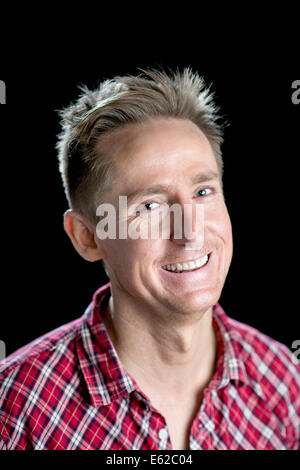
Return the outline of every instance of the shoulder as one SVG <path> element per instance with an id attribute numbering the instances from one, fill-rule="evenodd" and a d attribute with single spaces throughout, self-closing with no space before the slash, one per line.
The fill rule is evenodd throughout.
<path id="1" fill-rule="evenodd" d="M 70 393 L 70 386 L 78 388 L 78 366 L 76 358 L 76 340 L 81 321 L 80 318 L 46 334 L 13 353 L 0 363 L 0 434 L 4 442 L 11 442 L 11 437 L 17 433 L 14 440 L 20 439 L 20 448 L 22 448 L 22 436 L 26 434 L 25 429 L 42 426 L 49 409 L 54 410 L 58 405 Z"/>
<path id="2" fill-rule="evenodd" d="M 0 364 L 0 448 L 30 449 L 30 437 L 34 431 L 38 435 L 49 420 L 49 414 L 55 418 L 55 412 L 62 403 L 67 407 L 70 399 L 79 386 L 79 379 L 76 349 L 77 338 L 82 319 L 80 318 L 48 333 L 33 341 L 9 356 Z"/>
<path id="3" fill-rule="evenodd" d="M 267 370 L 276 374 L 280 378 L 287 374 L 294 374 L 296 378 L 299 378 L 300 367 L 297 358 L 287 346 L 257 329 L 245 323 L 240 322 L 232 318 L 228 317 L 231 333 L 239 350 L 239 352 L 246 361 L 246 363 L 250 361 L 250 365 L 256 363 L 260 374 L 264 375 Z"/>
<path id="4" fill-rule="evenodd" d="M 230 333 L 234 341 L 238 356 L 242 359 L 247 375 L 251 381 L 259 384 L 266 401 L 273 410 L 281 411 L 294 416 L 300 416 L 300 364 L 296 357 L 287 346 L 255 328 L 245 323 L 240 322 L 232 318 L 228 317 L 230 328 Z"/>
<path id="5" fill-rule="evenodd" d="M 17 370 L 31 366 L 35 363 L 43 363 L 48 361 L 51 356 L 59 354 L 63 356 L 69 348 L 71 350 L 75 339 L 81 319 L 79 318 L 69 323 L 61 326 L 45 334 L 19 349 L 0 362 L 0 375 L 3 379 Z"/>

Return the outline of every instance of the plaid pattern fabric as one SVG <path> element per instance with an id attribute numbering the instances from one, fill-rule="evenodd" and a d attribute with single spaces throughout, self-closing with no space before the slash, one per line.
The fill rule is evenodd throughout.
<path id="1" fill-rule="evenodd" d="M 142 450 L 171 450 L 172 446 L 164 418 L 123 368 L 101 320 L 101 310 L 107 303 L 110 293 L 110 282 L 95 292 L 93 300 L 82 317 L 47 334 L 19 350 L 4 360 L 0 366 L 0 448 L 26 450 Z M 216 332 L 218 349 L 216 371 L 204 392 L 203 400 L 190 430 L 190 450 L 257 449 L 295 450 L 300 448 L 300 368 L 288 348 L 253 328 L 228 317 L 218 303 L 213 309 L 213 324 Z"/>

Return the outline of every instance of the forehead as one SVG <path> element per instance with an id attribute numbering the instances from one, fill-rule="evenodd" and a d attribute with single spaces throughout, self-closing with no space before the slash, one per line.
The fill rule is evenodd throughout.
<path id="1" fill-rule="evenodd" d="M 132 180 L 142 185 L 148 183 L 150 179 L 156 179 L 158 183 L 162 178 L 171 180 L 185 175 L 190 176 L 190 172 L 197 171 L 207 172 L 211 171 L 218 172 L 217 164 L 210 144 L 203 132 L 191 121 L 172 118 L 156 118 L 140 124 L 127 125 L 123 128 L 113 132 L 106 141 L 107 149 L 115 170 L 116 181 L 126 186 L 131 185 Z"/>

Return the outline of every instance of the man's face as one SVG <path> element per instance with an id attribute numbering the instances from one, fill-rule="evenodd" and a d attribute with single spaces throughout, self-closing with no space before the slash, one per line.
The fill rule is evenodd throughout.
<path id="1" fill-rule="evenodd" d="M 167 312 L 178 315 L 187 315 L 208 309 L 219 299 L 230 264 L 232 255 L 232 236 L 230 220 L 224 200 L 221 183 L 218 177 L 218 167 L 211 147 L 207 139 L 198 127 L 189 121 L 174 119 L 154 119 L 141 125 L 128 127 L 116 132 L 108 141 L 108 149 L 115 167 L 116 183 L 108 193 L 105 202 L 114 204 L 118 215 L 119 195 L 125 196 L 159 185 L 165 185 L 165 191 L 158 190 L 154 193 L 141 195 L 128 200 L 128 216 L 126 220 L 127 225 L 134 224 L 145 227 L 150 219 L 150 213 L 158 215 L 161 207 L 176 203 L 182 208 L 182 237 L 177 240 L 174 236 L 174 217 L 170 218 L 170 235 L 167 239 L 160 237 L 144 239 L 112 239 L 98 240 L 112 286 L 113 294 L 119 296 L 123 302 L 127 299 L 146 311 Z M 187 272 L 167 271 L 163 266 L 179 263 L 182 267 L 187 261 L 204 260 L 208 254 L 208 262 L 200 268 L 193 268 Z M 197 235 L 188 239 L 184 235 L 187 224 Z M 199 173 L 212 177 L 199 183 L 193 181 Z M 196 222 L 195 208 L 201 204 L 201 220 Z M 136 206 L 143 210 L 134 216 Z"/>

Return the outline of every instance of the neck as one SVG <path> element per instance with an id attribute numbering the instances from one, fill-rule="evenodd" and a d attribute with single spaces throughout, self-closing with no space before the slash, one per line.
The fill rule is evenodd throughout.
<path id="1" fill-rule="evenodd" d="M 124 367 L 146 394 L 156 391 L 160 394 L 172 392 L 172 396 L 179 399 L 188 392 L 197 393 L 204 389 L 214 373 L 217 349 L 216 338 L 212 322 L 212 308 L 200 313 L 195 317 L 187 319 L 183 322 L 174 321 L 174 318 L 164 316 L 138 315 L 141 310 L 137 310 L 122 302 L 122 308 L 111 296 L 103 319 L 107 330 L 113 344 Z"/>

